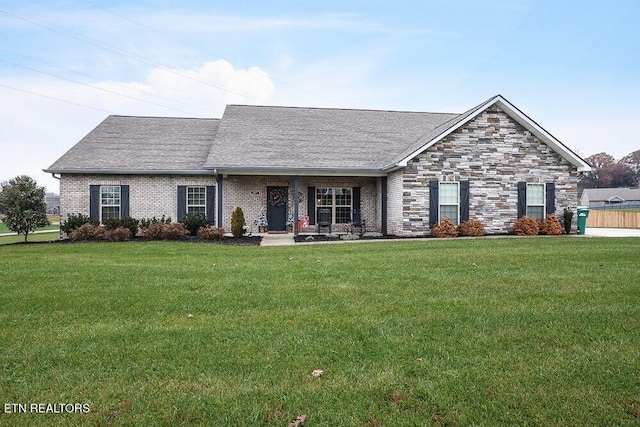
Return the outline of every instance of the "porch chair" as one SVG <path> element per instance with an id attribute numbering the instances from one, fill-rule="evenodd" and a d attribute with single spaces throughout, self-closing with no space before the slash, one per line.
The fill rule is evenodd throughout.
<path id="1" fill-rule="evenodd" d="M 357 232 L 360 236 L 366 231 L 366 227 L 365 220 L 361 218 L 360 210 L 354 208 L 351 212 L 351 220 L 349 224 L 349 231 L 354 234 Z"/>
<path id="2" fill-rule="evenodd" d="M 329 229 L 329 234 L 331 234 L 331 208 L 318 208 L 317 227 L 317 232 L 320 233 L 321 228 Z"/>

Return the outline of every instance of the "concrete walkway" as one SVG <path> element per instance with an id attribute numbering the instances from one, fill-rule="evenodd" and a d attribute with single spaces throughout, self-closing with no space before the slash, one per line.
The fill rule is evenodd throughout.
<path id="1" fill-rule="evenodd" d="M 612 228 L 591 228 L 587 227 L 585 231 L 585 236 L 604 237 L 640 237 L 640 229 L 634 229 Z"/>
<path id="2" fill-rule="evenodd" d="M 274 234 L 272 233 L 258 233 L 254 235 L 262 236 L 262 240 L 260 246 L 279 246 L 294 245 L 294 235 L 291 233 Z"/>

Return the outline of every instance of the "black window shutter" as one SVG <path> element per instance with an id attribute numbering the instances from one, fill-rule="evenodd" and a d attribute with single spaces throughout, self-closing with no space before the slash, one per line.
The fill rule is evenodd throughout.
<path id="1" fill-rule="evenodd" d="M 207 221 L 211 224 L 213 224 L 215 219 L 214 210 L 215 202 L 214 204 L 215 198 L 215 186 L 206 186 L 206 211 Z"/>
<path id="2" fill-rule="evenodd" d="M 122 218 L 130 216 L 129 211 L 130 211 L 129 202 L 129 185 L 121 185 L 120 188 L 120 193 L 121 201 L 120 199 L 121 207 L 121 213 L 120 217 Z"/>
<path id="3" fill-rule="evenodd" d="M 526 189 L 527 185 L 526 182 L 518 182 L 517 185 L 518 196 L 517 203 L 517 217 L 520 218 L 526 215 Z"/>
<path id="4" fill-rule="evenodd" d="M 460 181 L 460 224 L 469 220 L 469 181 Z"/>
<path id="5" fill-rule="evenodd" d="M 92 221 L 98 222 L 100 219 L 100 185 L 90 185 L 90 200 L 89 215 Z"/>
<path id="6" fill-rule="evenodd" d="M 315 187 L 307 187 L 308 192 L 307 203 L 307 210 L 309 218 L 310 223 L 311 225 L 315 224 L 315 216 L 316 210 L 315 203 L 316 191 Z"/>
<path id="7" fill-rule="evenodd" d="M 430 199 L 429 210 L 429 224 L 430 228 L 431 228 L 438 223 L 438 214 L 439 198 L 438 194 L 439 188 L 439 183 L 436 179 L 429 182 Z"/>
<path id="8" fill-rule="evenodd" d="M 362 214 L 360 210 L 361 208 L 361 188 L 359 187 L 353 187 L 352 190 L 352 208 L 361 214 Z M 362 219 L 362 216 L 359 217 Z"/>
<path id="9" fill-rule="evenodd" d="M 551 182 L 546 184 L 546 215 L 550 215 L 555 213 L 555 183 Z"/>
<path id="10" fill-rule="evenodd" d="M 180 221 L 186 214 L 186 192 L 187 186 L 178 186 L 177 191 L 177 220 Z"/>

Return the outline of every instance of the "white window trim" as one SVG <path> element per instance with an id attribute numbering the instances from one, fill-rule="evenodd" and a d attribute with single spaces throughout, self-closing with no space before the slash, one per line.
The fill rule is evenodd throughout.
<path id="1" fill-rule="evenodd" d="M 525 215 L 529 217 L 529 207 L 542 207 L 542 219 L 546 218 L 546 183 L 526 183 L 526 195 L 527 193 L 526 202 L 526 208 Z M 532 186 L 540 186 L 543 188 L 542 195 L 542 204 L 530 204 L 529 201 L 529 193 L 530 195 L 529 188 Z"/>
<path id="2" fill-rule="evenodd" d="M 331 208 L 331 219 L 333 225 L 338 224 L 348 224 L 348 222 L 344 223 L 336 223 L 335 221 L 337 217 L 337 208 L 349 208 L 350 216 L 353 209 L 353 187 L 348 187 L 342 186 L 338 187 L 324 186 L 316 186 L 316 216 L 318 208 Z M 336 189 L 349 189 L 351 193 L 350 205 L 336 205 Z M 323 205 L 319 204 L 318 193 L 319 189 L 329 189 L 333 192 L 331 194 L 332 204 L 328 205 Z"/>
<path id="3" fill-rule="evenodd" d="M 185 213 L 189 215 L 189 208 L 204 208 L 204 215 L 207 216 L 207 203 L 206 196 L 207 198 L 206 190 L 206 186 L 187 186 L 186 190 L 185 199 L 186 206 L 185 207 Z M 191 189 L 204 189 L 204 193 L 205 197 L 204 200 L 204 204 L 200 205 L 201 204 L 189 204 L 189 190 Z"/>
<path id="4" fill-rule="evenodd" d="M 100 223 L 104 222 L 103 221 L 103 207 L 118 207 L 118 218 L 121 218 L 122 214 L 122 190 L 120 185 L 101 185 L 100 188 L 100 210 L 99 208 Z M 119 202 L 117 205 L 103 204 L 103 189 L 108 187 L 115 188 L 117 187 L 118 191 L 118 198 Z"/>
<path id="5" fill-rule="evenodd" d="M 438 186 L 438 217 L 440 222 L 444 219 L 441 212 L 441 206 L 453 206 L 455 204 L 445 203 L 441 203 L 442 198 L 440 197 L 441 192 L 440 191 L 442 184 L 451 185 L 455 185 L 456 187 L 457 202 L 454 206 L 457 206 L 457 216 L 456 221 L 453 225 L 459 225 L 460 219 L 460 183 L 453 181 L 439 181 Z"/>

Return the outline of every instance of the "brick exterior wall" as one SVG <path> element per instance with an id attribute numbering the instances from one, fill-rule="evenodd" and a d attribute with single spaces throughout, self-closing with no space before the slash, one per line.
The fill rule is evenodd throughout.
<path id="1" fill-rule="evenodd" d="M 231 215 L 237 206 L 242 208 L 248 226 L 253 229 L 262 209 L 267 209 L 267 186 L 288 186 L 288 209 L 293 209 L 294 197 L 294 176 L 250 176 L 230 175 L 223 178 L 223 226 L 226 230 L 230 230 Z M 307 187 L 361 187 L 361 216 L 367 223 L 367 230 L 376 231 L 380 230 L 381 205 L 380 200 L 381 196 L 380 179 L 365 177 L 323 177 L 301 176 L 299 182 L 299 216 L 308 215 L 307 192 Z M 332 228 L 336 231 L 345 231 L 347 226 L 339 225 Z M 310 227 L 309 231 L 314 231 L 316 227 Z"/>
<path id="2" fill-rule="evenodd" d="M 137 219 L 143 219 L 155 217 L 159 218 L 163 216 L 177 220 L 177 185 L 207 186 L 216 185 L 215 177 L 211 176 L 167 175 L 154 176 L 144 175 L 88 175 L 62 174 L 60 184 L 60 195 L 61 221 L 65 220 L 69 214 L 80 214 L 89 215 L 89 185 L 129 185 L 130 216 Z"/>
<path id="3" fill-rule="evenodd" d="M 491 107 L 471 121 L 410 161 L 401 173 L 402 186 L 398 184 L 399 176 L 395 173 L 389 175 L 389 234 L 405 236 L 421 236 L 429 233 L 429 191 L 428 184 L 430 180 L 470 180 L 470 207 L 469 218 L 482 221 L 488 234 L 506 233 L 510 231 L 517 216 L 517 182 L 540 183 L 555 182 L 556 214 L 561 218 L 563 208 L 567 206 L 574 208 L 577 204 L 577 169 L 497 107 Z M 402 188 L 401 215 L 398 208 L 397 199 L 398 188 Z"/>

